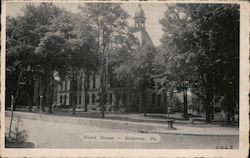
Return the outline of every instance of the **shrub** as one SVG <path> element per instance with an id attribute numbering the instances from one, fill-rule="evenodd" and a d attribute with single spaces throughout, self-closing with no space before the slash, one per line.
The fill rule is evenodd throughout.
<path id="1" fill-rule="evenodd" d="M 18 116 L 17 121 L 17 123 L 14 129 L 14 131 L 11 131 L 11 139 L 15 142 L 20 144 L 25 142 L 26 141 L 28 136 L 26 130 L 21 129 L 22 127 L 22 121 L 20 117 L 21 116 Z"/>
<path id="2" fill-rule="evenodd" d="M 28 136 L 26 130 L 24 130 L 20 127 L 22 127 L 22 121 L 20 117 L 20 115 L 17 119 L 17 121 L 16 125 L 12 131 L 11 129 L 11 133 L 10 137 L 5 136 L 5 146 L 8 148 L 33 148 L 35 147 L 33 143 L 27 142 L 26 143 Z"/>

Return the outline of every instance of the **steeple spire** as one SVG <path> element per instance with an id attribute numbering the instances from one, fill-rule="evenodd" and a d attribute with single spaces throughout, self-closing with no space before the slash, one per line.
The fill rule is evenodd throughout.
<path id="1" fill-rule="evenodd" d="M 136 10 L 134 15 L 134 19 L 135 27 L 142 28 L 140 29 L 145 29 L 145 20 L 146 20 L 144 11 L 143 10 L 141 4 L 138 4 L 138 6 Z"/>

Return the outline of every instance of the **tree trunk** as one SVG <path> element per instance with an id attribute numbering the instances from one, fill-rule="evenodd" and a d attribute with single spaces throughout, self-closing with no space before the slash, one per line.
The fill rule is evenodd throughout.
<path id="1" fill-rule="evenodd" d="M 32 108 L 34 105 L 34 88 L 35 86 L 34 85 L 35 83 L 33 75 L 32 74 L 31 81 L 31 89 L 30 91 L 31 103 Z"/>
<path id="2" fill-rule="evenodd" d="M 33 86 L 34 82 L 35 81 L 31 81 L 31 83 L 32 84 L 28 85 L 28 91 L 29 89 L 28 94 L 28 106 L 29 108 L 28 109 L 30 113 L 32 110 L 32 108 L 34 104 L 34 98 L 33 100 L 34 94 L 34 84 Z M 33 76 L 32 79 L 30 80 L 33 80 Z"/>
<path id="3" fill-rule="evenodd" d="M 183 117 L 187 119 L 188 119 L 188 114 L 187 101 L 187 90 L 185 87 L 183 90 L 183 108 L 184 106 L 183 113 Z"/>
<path id="4" fill-rule="evenodd" d="M 206 112 L 206 123 L 211 123 L 211 104 L 209 100 L 210 99 L 208 99 L 205 104 L 206 106 L 206 110 L 205 108 Z"/>
<path id="5" fill-rule="evenodd" d="M 211 119 L 214 120 L 214 107 L 212 103 L 211 108 Z"/>
<path id="6" fill-rule="evenodd" d="M 30 93 L 31 94 L 29 91 L 27 95 L 28 103 L 28 111 L 31 112 L 32 112 L 32 101 Z"/>
<path id="7" fill-rule="evenodd" d="M 89 74 L 90 73 L 86 72 L 84 78 L 84 88 L 85 100 L 84 111 L 87 112 L 88 111 L 87 107 L 88 101 L 89 103 L 89 98 L 87 94 L 88 94 L 89 86 L 88 88 L 89 82 Z"/>
<path id="8" fill-rule="evenodd" d="M 85 104 L 84 111 L 87 112 L 88 111 L 88 107 L 87 106 L 89 101 L 89 97 L 87 93 L 85 93 Z"/>
<path id="9" fill-rule="evenodd" d="M 170 112 L 172 111 L 173 98 L 173 91 L 171 91 L 170 96 L 170 111 L 167 112 Z"/>
<path id="10" fill-rule="evenodd" d="M 144 106 L 144 116 L 147 116 L 147 103 L 146 105 L 144 98 L 145 100 L 145 89 L 143 87 L 142 92 L 142 104 L 144 104 L 143 108 Z"/>
<path id="11" fill-rule="evenodd" d="M 104 112 L 105 110 L 105 103 L 104 98 L 105 100 L 104 96 L 105 98 L 105 92 L 104 77 L 104 72 L 102 73 L 101 82 L 101 96 L 100 100 L 101 106 L 101 117 L 104 118 L 105 116 Z"/>
<path id="12" fill-rule="evenodd" d="M 105 99 L 106 87 L 105 82 L 106 84 L 105 77 L 105 65 L 104 56 L 103 58 L 102 68 L 101 81 L 101 101 L 100 99 L 101 107 L 101 117 L 103 118 L 105 117 L 104 113 L 105 109 Z"/>
<path id="13" fill-rule="evenodd" d="M 168 102 L 167 95 L 164 91 L 163 95 L 164 97 L 164 104 L 166 108 L 166 114 L 168 114 L 168 104 L 169 106 Z"/>
<path id="14" fill-rule="evenodd" d="M 37 103 L 38 109 L 42 108 L 40 106 L 41 99 L 40 101 L 40 76 L 38 80 L 37 94 Z"/>
<path id="15" fill-rule="evenodd" d="M 43 94 L 41 107 L 43 112 L 45 112 L 46 97 L 47 87 L 47 75 L 45 74 L 43 82 L 44 82 L 43 85 Z"/>
<path id="16" fill-rule="evenodd" d="M 19 74 L 17 83 L 16 88 L 17 86 L 16 91 L 16 92 L 14 100 L 14 103 L 13 106 L 15 110 L 16 105 L 17 107 L 16 103 L 17 105 L 17 101 L 19 94 L 20 84 L 21 80 L 24 70 L 21 70 L 20 74 Z"/>
<path id="17" fill-rule="evenodd" d="M 72 115 L 75 115 L 76 113 L 76 103 L 77 105 L 76 101 L 76 96 L 77 98 L 76 94 L 77 88 L 76 81 L 77 83 L 76 79 L 76 75 L 75 72 L 76 74 L 75 70 L 76 71 L 74 67 L 73 69 L 73 73 L 72 80 L 71 84 L 72 82 L 71 89 L 71 101 L 73 109 L 72 110 Z"/>
<path id="18" fill-rule="evenodd" d="M 229 110 L 227 113 L 227 124 L 231 124 L 231 112 Z"/>
<path id="19" fill-rule="evenodd" d="M 54 86 L 53 88 L 54 84 L 54 80 L 53 71 L 51 71 L 51 84 L 50 89 L 51 95 L 49 107 L 48 113 L 52 113 L 53 99 L 53 97 L 54 93 L 53 95 L 54 90 Z"/>
<path id="20" fill-rule="evenodd" d="M 140 89 L 139 94 L 139 113 L 142 113 L 142 91 Z"/>
<path id="21" fill-rule="evenodd" d="M 9 139 L 11 136 L 11 130 L 12 126 L 13 114 L 14 107 L 16 106 L 17 99 L 19 95 L 19 89 L 22 75 L 24 71 L 25 70 L 21 70 L 20 74 L 19 74 L 17 83 L 16 88 L 16 93 L 14 99 L 12 96 L 11 99 L 11 105 L 12 103 L 11 110 L 11 119 L 9 129 Z"/>

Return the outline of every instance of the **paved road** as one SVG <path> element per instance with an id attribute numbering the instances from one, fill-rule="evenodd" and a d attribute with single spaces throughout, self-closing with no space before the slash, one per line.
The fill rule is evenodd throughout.
<path id="1" fill-rule="evenodd" d="M 233 148 L 238 148 L 239 146 L 238 136 L 195 136 L 187 135 L 165 134 L 159 134 L 161 140 L 157 143 L 130 143 L 124 142 L 120 143 L 114 142 L 99 142 L 101 141 L 91 142 L 83 141 L 80 136 L 87 134 L 91 134 L 94 132 L 99 132 L 112 134 L 113 133 L 130 133 L 139 134 L 139 132 L 126 130 L 89 126 L 73 124 L 63 123 L 59 123 L 47 121 L 35 120 L 27 119 L 23 119 L 23 127 L 27 132 L 29 136 L 28 141 L 33 142 L 37 147 L 42 148 L 122 148 L 129 149 L 142 148 L 163 149 L 161 148 L 170 149 L 215 149 L 217 145 L 226 146 L 233 146 Z M 10 118 L 6 117 L 6 127 L 8 127 Z"/>

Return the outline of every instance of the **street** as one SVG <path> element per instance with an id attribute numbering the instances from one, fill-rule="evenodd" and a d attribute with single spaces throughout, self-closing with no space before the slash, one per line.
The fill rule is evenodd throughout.
<path id="1" fill-rule="evenodd" d="M 159 143 L 137 142 L 130 143 L 126 142 L 99 142 L 101 141 L 90 142 L 82 140 L 81 137 L 83 134 L 94 133 L 106 133 L 110 134 L 114 133 L 114 135 L 118 133 L 139 134 L 139 132 L 127 130 L 106 128 L 100 127 L 81 125 L 65 123 L 60 123 L 48 121 L 35 120 L 29 119 L 23 119 L 23 125 L 22 129 L 26 129 L 28 136 L 28 141 L 33 142 L 37 148 L 101 148 L 138 149 L 142 148 L 157 149 L 216 149 L 217 146 L 224 146 L 233 147 L 234 149 L 239 147 L 239 143 L 238 136 L 207 136 L 171 134 L 165 134 L 159 133 L 160 139 Z M 5 126 L 8 127 L 10 119 L 9 117 L 6 117 L 6 122 Z"/>

